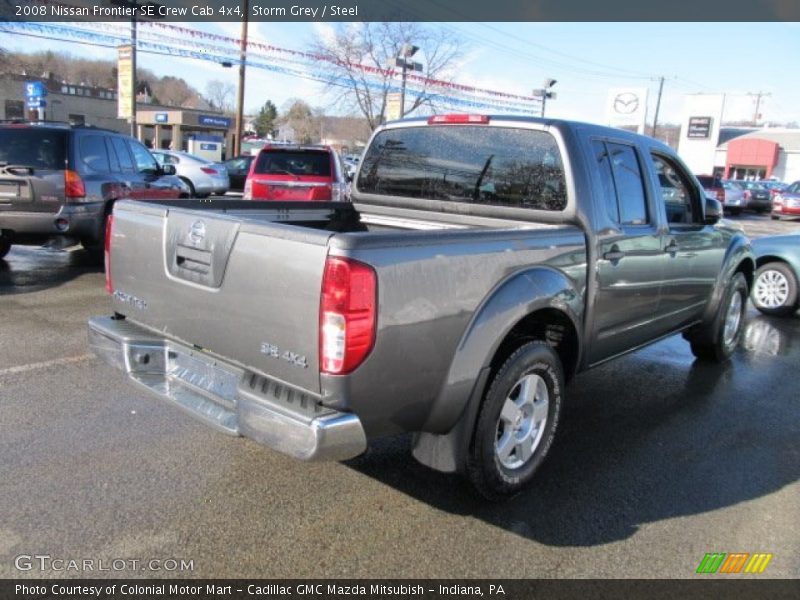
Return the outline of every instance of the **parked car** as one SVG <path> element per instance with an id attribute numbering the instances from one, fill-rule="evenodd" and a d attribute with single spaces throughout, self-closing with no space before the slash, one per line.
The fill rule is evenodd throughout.
<path id="1" fill-rule="evenodd" d="M 721 182 L 724 192 L 723 209 L 733 215 L 739 215 L 743 211 L 747 204 L 747 200 L 744 188 L 735 183 L 728 180 L 722 180 Z"/>
<path id="2" fill-rule="evenodd" d="M 114 131 L 89 126 L 44 122 L 0 122 L 0 257 L 4 256 L 14 244 L 39 244 L 53 236 L 66 236 L 80 241 L 84 247 L 98 255 L 102 254 L 106 218 L 116 200 L 124 198 L 153 200 L 189 197 L 189 189 L 176 175 L 173 167 L 159 165 L 144 145 L 132 138 Z"/>
<path id="3" fill-rule="evenodd" d="M 758 183 L 769 190 L 772 196 L 788 187 L 788 185 L 782 182 L 773 180 L 762 180 L 758 182 Z"/>
<path id="4" fill-rule="evenodd" d="M 249 174 L 250 168 L 255 156 L 251 154 L 247 155 L 242 155 L 228 160 L 224 162 L 229 178 L 229 191 L 243 192 L 246 180 Z"/>
<path id="5" fill-rule="evenodd" d="M 719 176 L 705 175 L 697 175 L 696 177 L 705 191 L 708 197 L 714 198 L 724 205 L 725 197 L 725 191 L 723 187 L 721 178 Z"/>
<path id="6" fill-rule="evenodd" d="M 328 146 L 268 145 L 261 149 L 252 164 L 243 192 L 243 198 L 251 200 L 288 201 L 344 201 L 349 199 L 349 187 L 344 169 L 336 151 Z"/>
<path id="7" fill-rule="evenodd" d="M 793 217 L 800 216 L 800 181 L 796 181 L 782 190 L 775 194 L 772 203 L 771 219 L 777 220 L 783 217 Z"/>
<path id="8" fill-rule="evenodd" d="M 154 150 L 153 154 L 160 165 L 170 164 L 174 166 L 178 175 L 189 187 L 192 196 L 202 198 L 206 197 L 212 194 L 225 194 L 229 188 L 229 180 L 227 170 L 223 164 L 204 159 L 185 152 L 166 150 Z"/>
<path id="9" fill-rule="evenodd" d="M 395 121 L 376 130 L 364 155 L 353 190 L 353 202 L 284 202 L 271 206 L 249 201 L 229 201 L 225 207 L 173 200 L 156 210 L 133 201 L 116 206 L 109 248 L 109 316 L 93 317 L 88 324 L 91 349 L 138 385 L 211 426 L 305 460 L 346 460 L 366 451 L 367 439 L 413 431 L 413 456 L 436 470 L 463 473 L 486 497 L 510 496 L 532 481 L 566 417 L 566 383 L 579 372 L 680 332 L 697 358 L 726 361 L 738 346 L 755 262 L 746 236 L 722 222 L 720 202 L 709 199 L 672 149 L 654 139 L 611 128 L 559 120 L 461 114 Z M 301 164 L 335 167 L 325 150 L 294 149 L 260 154 L 266 176 L 290 183 Z"/>
<path id="10" fill-rule="evenodd" d="M 751 295 L 751 299 L 755 307 L 764 314 L 779 316 L 793 315 L 800 306 L 800 298 L 798 294 L 798 281 L 800 281 L 800 234 L 772 236 L 758 238 L 751 243 L 756 259 L 757 270 Z"/>
<path id="11" fill-rule="evenodd" d="M 732 180 L 731 183 L 738 186 L 744 190 L 745 198 L 745 209 L 761 213 L 771 210 L 772 204 L 772 196 L 768 188 L 762 185 L 762 183 L 757 181 Z"/>

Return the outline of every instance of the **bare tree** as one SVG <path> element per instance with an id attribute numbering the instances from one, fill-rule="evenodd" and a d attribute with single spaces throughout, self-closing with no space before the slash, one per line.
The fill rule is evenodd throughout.
<path id="1" fill-rule="evenodd" d="M 235 95 L 236 88 L 232 83 L 228 83 L 218 80 L 210 80 L 206 86 L 206 99 L 212 107 L 226 113 L 232 113 L 234 108 L 233 104 Z"/>
<path id="2" fill-rule="evenodd" d="M 319 128 L 320 120 L 323 116 L 321 110 L 313 108 L 303 100 L 297 99 L 289 99 L 284 103 L 282 113 L 283 113 L 278 120 L 280 124 L 288 126 L 293 132 L 294 141 L 300 143 L 308 144 L 319 137 Z"/>
<path id="3" fill-rule="evenodd" d="M 425 78 L 452 81 L 457 63 L 463 53 L 463 41 L 444 28 L 418 23 L 395 22 L 387 23 L 339 24 L 332 39 L 316 41 L 309 50 L 326 61 L 326 69 L 337 80 L 327 85 L 328 91 L 336 93 L 336 103 L 346 102 L 349 109 L 356 109 L 364 115 L 373 130 L 385 120 L 387 95 L 390 89 L 399 85 L 399 69 L 390 70 L 404 43 L 410 43 L 420 48 Z M 436 102 L 427 83 L 414 82 L 413 87 L 419 94 L 407 94 L 405 114 L 412 113 L 422 105 L 435 106 Z"/>

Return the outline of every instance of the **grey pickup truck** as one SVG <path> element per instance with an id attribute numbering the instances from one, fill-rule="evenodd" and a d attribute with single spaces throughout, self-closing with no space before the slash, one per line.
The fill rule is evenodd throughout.
<path id="1" fill-rule="evenodd" d="M 280 203 L 233 201 L 117 202 L 106 233 L 107 287 L 113 298 L 113 315 L 89 321 L 89 342 L 95 352 L 141 387 L 223 432 L 243 436 L 300 459 L 344 460 L 365 452 L 370 438 L 413 431 L 413 456 L 440 472 L 462 472 L 482 494 L 493 499 L 514 493 L 530 481 L 553 443 L 562 414 L 566 384 L 575 373 L 680 332 L 700 359 L 726 360 L 739 342 L 754 262 L 748 239 L 720 221 L 721 204 L 704 196 L 703 189 L 670 148 L 642 135 L 582 123 L 501 116 L 445 115 L 390 123 L 375 131 L 356 173 L 350 203 Z"/>

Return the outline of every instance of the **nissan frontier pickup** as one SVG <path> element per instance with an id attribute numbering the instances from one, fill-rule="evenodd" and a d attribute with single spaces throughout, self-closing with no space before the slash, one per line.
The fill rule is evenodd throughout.
<path id="1" fill-rule="evenodd" d="M 413 431 L 413 456 L 435 470 L 463 473 L 481 494 L 494 499 L 513 494 L 531 481 L 558 433 L 569 381 L 576 373 L 680 332 L 699 359 L 727 360 L 740 338 L 754 262 L 748 239 L 719 220 L 722 211 L 670 148 L 648 137 L 595 125 L 547 119 L 475 115 L 443 115 L 388 123 L 374 132 L 353 181 L 352 203 L 212 201 L 117 202 L 106 231 L 107 284 L 113 313 L 89 321 L 89 341 L 93 351 L 139 386 L 224 433 L 245 436 L 275 450 L 306 460 L 346 460 L 366 451 L 370 438 Z"/>

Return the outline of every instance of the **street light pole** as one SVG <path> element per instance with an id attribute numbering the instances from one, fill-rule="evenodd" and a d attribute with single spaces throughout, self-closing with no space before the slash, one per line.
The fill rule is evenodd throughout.
<path id="1" fill-rule="evenodd" d="M 248 18 L 249 0 L 242 0 L 244 16 L 242 24 L 240 44 L 240 58 L 238 82 L 237 93 L 237 105 L 235 121 L 235 138 L 233 152 L 233 157 L 241 155 L 241 141 L 243 130 L 243 122 L 245 83 L 245 67 L 247 47 L 248 29 Z"/>
<path id="2" fill-rule="evenodd" d="M 555 92 L 551 91 L 551 89 L 558 81 L 549 77 L 544 80 L 544 87 L 540 89 L 534 89 L 532 93 L 534 97 L 541 97 L 541 110 L 540 117 L 544 119 L 545 113 L 546 102 L 547 98 L 554 99 L 557 97 Z"/>
<path id="3" fill-rule="evenodd" d="M 405 95 L 408 70 L 422 71 L 423 65 L 410 59 L 420 48 L 409 43 L 404 43 L 400 50 L 400 54 L 396 57 L 394 66 L 399 66 L 401 70 L 400 112 L 400 118 L 404 118 L 405 114 Z"/>

